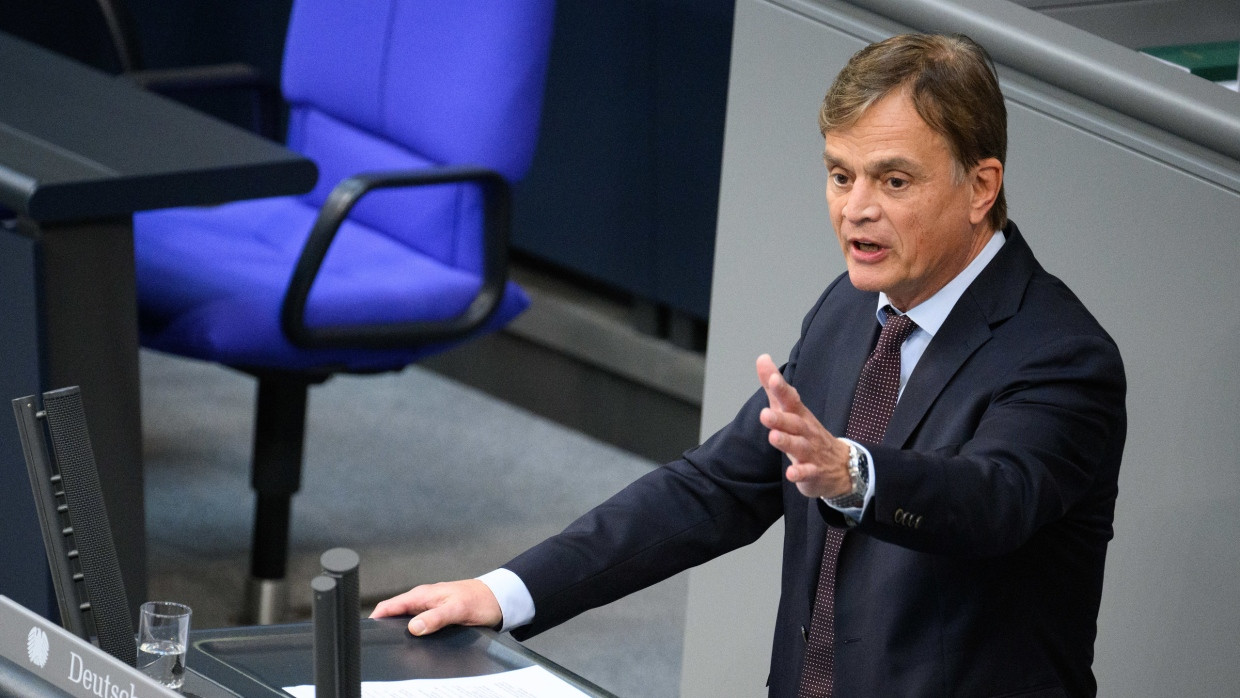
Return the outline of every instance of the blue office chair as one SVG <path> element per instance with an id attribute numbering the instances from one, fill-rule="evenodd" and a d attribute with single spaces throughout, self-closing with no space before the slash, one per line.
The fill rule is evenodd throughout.
<path id="1" fill-rule="evenodd" d="M 528 297 L 506 277 L 509 188 L 529 167 L 536 139 L 553 15 L 553 0 L 444 2 L 437 0 L 296 0 L 285 45 L 282 91 L 290 107 L 288 145 L 317 162 L 320 184 L 306 195 L 137 214 L 134 227 L 141 338 L 147 348 L 221 363 L 258 377 L 252 483 L 257 495 L 247 621 L 275 622 L 281 613 L 291 497 L 299 489 L 307 388 L 339 372 L 365 373 L 398 370 L 421 358 L 502 326 L 527 307 Z"/>

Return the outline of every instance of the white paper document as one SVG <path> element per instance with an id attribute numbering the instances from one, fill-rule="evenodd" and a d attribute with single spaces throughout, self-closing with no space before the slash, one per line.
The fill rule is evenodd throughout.
<path id="1" fill-rule="evenodd" d="M 362 698 L 585 698 L 586 694 L 554 675 L 543 667 L 536 665 L 520 669 L 482 676 L 442 679 L 415 679 L 399 681 L 363 681 L 362 686 Z M 315 686 L 295 686 L 282 689 L 296 698 L 315 698 Z"/>

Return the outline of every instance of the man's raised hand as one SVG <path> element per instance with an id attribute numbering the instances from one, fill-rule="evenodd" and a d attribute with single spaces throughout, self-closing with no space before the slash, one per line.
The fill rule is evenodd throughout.
<path id="1" fill-rule="evenodd" d="M 788 456 L 791 464 L 784 475 L 807 497 L 831 497 L 843 495 L 852 490 L 847 468 L 849 450 L 846 444 L 833 436 L 801 401 L 798 391 L 785 380 L 769 355 L 764 354 L 757 358 L 756 367 L 759 379 L 767 395 L 769 404 L 760 414 L 760 422 L 771 431 L 768 438 L 771 445 Z"/>

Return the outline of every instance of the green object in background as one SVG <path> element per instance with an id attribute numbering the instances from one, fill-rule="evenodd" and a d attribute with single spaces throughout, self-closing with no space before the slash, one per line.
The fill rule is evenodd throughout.
<path id="1" fill-rule="evenodd" d="M 1240 41 L 1217 42 L 1145 48 L 1143 52 L 1169 62 L 1188 68 L 1191 73 L 1212 81 L 1228 81 L 1237 79 L 1238 65 L 1240 61 Z"/>

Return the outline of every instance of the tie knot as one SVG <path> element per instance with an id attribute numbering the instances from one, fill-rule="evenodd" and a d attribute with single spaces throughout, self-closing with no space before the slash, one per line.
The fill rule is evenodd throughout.
<path id="1" fill-rule="evenodd" d="M 894 350 L 901 346 L 903 342 L 917 327 L 916 323 L 911 320 L 907 315 L 898 314 L 896 310 L 889 305 L 882 308 L 888 320 L 883 326 L 878 341 L 878 347 L 885 351 Z"/>

